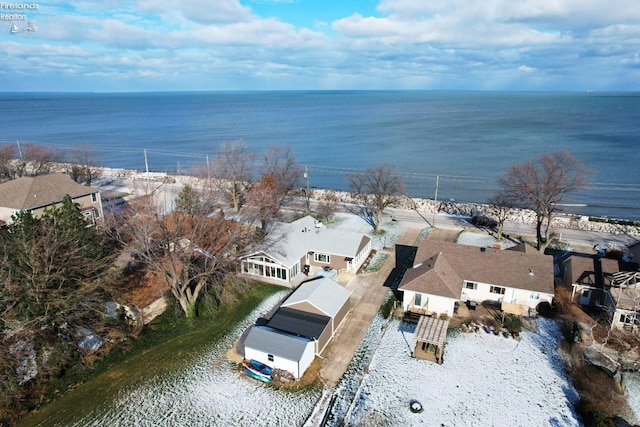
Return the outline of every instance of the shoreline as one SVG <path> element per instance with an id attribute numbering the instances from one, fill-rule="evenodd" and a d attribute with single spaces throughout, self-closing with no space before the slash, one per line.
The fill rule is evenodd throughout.
<path id="1" fill-rule="evenodd" d="M 601 217 L 593 217 L 567 213 L 556 213 L 552 219 L 551 228 L 568 229 L 633 236 L 640 239 L 640 221 L 633 221 L 624 219 Z M 467 218 L 477 215 L 491 216 L 489 209 L 489 205 L 480 203 L 467 203 L 451 201 L 437 201 L 425 198 L 414 198 L 407 196 L 402 198 L 401 203 L 393 208 L 414 211 L 429 215 L 442 214 Z M 171 175 L 166 173 L 150 172 L 139 172 L 135 170 L 103 167 L 98 175 L 103 178 L 108 177 L 138 181 L 147 180 L 156 182 L 170 180 L 176 183 L 196 186 L 201 185 L 204 179 L 188 175 Z M 313 188 L 311 199 L 322 202 L 334 200 L 338 203 L 353 205 L 358 203 L 348 191 Z M 512 209 L 506 222 L 528 225 L 535 225 L 535 212 L 525 209 Z"/>

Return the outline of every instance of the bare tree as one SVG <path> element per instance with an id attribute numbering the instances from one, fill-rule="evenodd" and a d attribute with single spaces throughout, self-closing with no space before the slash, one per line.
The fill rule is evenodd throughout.
<path id="1" fill-rule="evenodd" d="M 536 227 L 537 247 L 541 252 L 546 247 L 552 217 L 567 194 L 582 189 L 588 185 L 587 179 L 589 172 L 584 164 L 565 151 L 557 151 L 543 155 L 536 161 L 530 161 L 510 166 L 499 181 L 502 195 L 515 206 L 533 210 L 536 215 Z"/>
<path id="2" fill-rule="evenodd" d="M 223 142 L 219 153 L 214 160 L 214 176 L 219 179 L 224 180 L 222 186 L 235 212 L 238 213 L 242 205 L 243 199 L 246 193 L 251 186 L 253 165 L 255 160 L 255 154 L 247 151 L 246 145 L 241 142 Z"/>
<path id="3" fill-rule="evenodd" d="M 68 175 L 75 181 L 79 183 L 85 183 L 89 187 L 99 174 L 98 160 L 91 144 L 81 144 L 73 147 L 67 151 L 66 156 L 67 165 L 65 169 Z"/>
<path id="4" fill-rule="evenodd" d="M 262 175 L 272 177 L 274 181 L 278 206 L 282 205 L 292 190 L 300 187 L 303 173 L 301 168 L 297 161 L 297 159 L 290 146 L 273 146 L 264 151 Z"/>
<path id="5" fill-rule="evenodd" d="M 139 257 L 146 268 L 161 275 L 165 280 L 172 294 L 176 299 L 186 317 L 196 317 L 198 305 L 206 290 L 211 290 L 220 296 L 224 288 L 224 277 L 235 269 L 236 247 L 244 245 L 244 239 L 248 237 L 248 228 L 238 223 L 226 220 L 222 214 L 207 216 L 205 209 L 197 209 L 191 201 L 195 200 L 191 191 L 178 197 L 189 200 L 184 211 L 166 214 L 155 200 L 156 194 L 140 199 L 132 204 L 133 216 L 122 226 L 125 230 L 115 230 L 114 236 L 127 238 L 127 244 L 133 247 L 139 248 Z"/>
<path id="6" fill-rule="evenodd" d="M 498 224 L 497 227 L 497 234 L 496 239 L 501 242 L 502 236 L 504 225 L 514 207 L 513 205 L 513 201 L 508 198 L 503 194 L 499 193 L 490 200 L 488 208 L 489 212 L 496 220 Z"/>
<path id="7" fill-rule="evenodd" d="M 24 144 L 21 157 L 17 161 L 17 175 L 20 176 L 29 175 L 34 176 L 47 174 L 52 172 L 56 164 L 60 163 L 63 158 L 63 154 L 58 150 L 32 143 Z"/>
<path id="8" fill-rule="evenodd" d="M 354 193 L 354 197 L 362 203 L 365 208 L 369 211 L 373 218 L 373 223 L 376 233 L 381 232 L 382 214 L 385 208 L 394 206 L 398 204 L 400 198 L 404 193 L 404 182 L 397 172 L 394 165 L 384 164 L 379 166 L 370 168 L 364 171 L 355 172 L 347 176 L 350 186 Z"/>
<path id="9" fill-rule="evenodd" d="M 17 158 L 18 153 L 17 146 L 13 144 L 6 144 L 0 146 L 0 180 L 11 180 L 16 178 L 17 172 Z"/>
<path id="10" fill-rule="evenodd" d="M 267 230 L 268 225 L 280 217 L 280 192 L 275 178 L 272 175 L 264 174 L 261 179 L 253 184 L 247 194 L 245 207 L 243 209 L 243 216 L 248 223 L 260 222 L 260 226 L 263 231 Z"/>
<path id="11" fill-rule="evenodd" d="M 316 211 L 318 215 L 329 222 L 338 210 L 338 198 L 334 191 L 329 191 L 324 194 L 323 198 L 319 202 Z"/>

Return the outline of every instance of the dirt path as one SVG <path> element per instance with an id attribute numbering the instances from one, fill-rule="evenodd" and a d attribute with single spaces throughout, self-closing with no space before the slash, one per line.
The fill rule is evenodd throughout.
<path id="1" fill-rule="evenodd" d="M 383 286 L 383 284 L 395 266 L 395 252 L 391 251 L 387 260 L 380 270 L 374 273 L 357 275 L 350 280 L 346 288 L 352 291 L 352 308 L 333 340 L 329 348 L 325 353 L 320 376 L 329 388 L 334 388 L 346 370 L 372 321 L 389 292 L 389 288 Z M 409 228 L 399 239 L 398 244 L 414 245 L 421 230 L 417 228 Z"/>

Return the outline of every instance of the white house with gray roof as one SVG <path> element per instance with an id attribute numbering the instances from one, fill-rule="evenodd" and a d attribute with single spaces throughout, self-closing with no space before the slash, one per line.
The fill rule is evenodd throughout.
<path id="1" fill-rule="evenodd" d="M 360 233 L 346 231 L 327 227 L 309 215 L 290 223 L 277 223 L 270 231 L 261 246 L 241 259 L 241 270 L 243 274 L 260 277 L 260 279 L 279 284 L 290 285 L 294 282 L 294 278 L 304 272 L 309 273 L 324 269 L 340 272 L 356 273 L 370 253 L 372 244 L 370 237 Z"/>
<path id="2" fill-rule="evenodd" d="M 313 361 L 315 357 L 314 344 L 312 339 L 296 336 L 264 326 L 253 326 L 249 332 L 245 340 L 245 359 L 250 359 L 257 360 L 273 368 L 287 371 L 292 373 L 296 379 L 300 378 Z"/>
<path id="3" fill-rule="evenodd" d="M 254 359 L 274 368 L 286 370 L 292 373 L 296 378 L 300 378 L 311 363 L 316 355 L 320 355 L 329 343 L 344 320 L 350 309 L 351 292 L 328 277 L 316 277 L 304 282 L 284 300 L 278 308 L 263 325 L 252 327 L 245 341 L 244 348 L 244 359 Z"/>

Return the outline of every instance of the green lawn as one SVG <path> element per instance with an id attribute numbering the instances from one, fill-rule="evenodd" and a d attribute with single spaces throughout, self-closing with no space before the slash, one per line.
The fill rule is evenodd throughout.
<path id="1" fill-rule="evenodd" d="M 92 408 L 117 396 L 121 389 L 139 384 L 155 376 L 166 374 L 179 370 L 204 353 L 210 345 L 236 324 L 247 316 L 267 297 L 284 289 L 271 285 L 256 284 L 249 293 L 239 301 L 215 315 L 204 315 L 194 322 L 188 323 L 184 321 L 178 322 L 172 319 L 171 309 L 165 314 L 149 325 L 144 337 L 137 342 L 131 351 L 123 355 L 114 355 L 100 363 L 94 372 L 89 374 L 90 378 L 39 410 L 20 420 L 16 426 L 65 425 L 78 419 Z"/>

